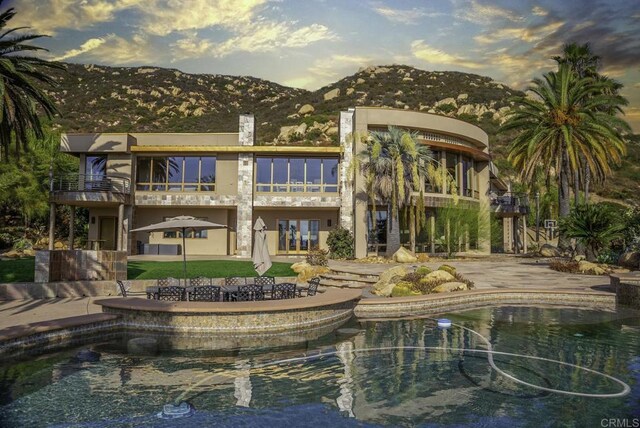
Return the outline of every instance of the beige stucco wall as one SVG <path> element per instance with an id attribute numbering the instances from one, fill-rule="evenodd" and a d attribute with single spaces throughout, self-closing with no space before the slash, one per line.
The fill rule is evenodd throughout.
<path id="1" fill-rule="evenodd" d="M 275 209 L 255 209 L 253 215 L 253 222 L 260 216 L 265 223 L 267 228 L 267 236 L 269 249 L 269 253 L 273 255 L 277 254 L 278 234 L 278 229 L 277 224 L 278 220 L 295 220 L 299 219 L 304 220 L 320 220 L 319 234 L 320 248 L 327 249 L 326 241 L 329 231 L 337 227 L 339 223 L 339 213 L 338 209 L 323 209 L 319 210 L 313 209 L 289 209 L 285 210 Z M 332 226 L 327 226 L 330 219 Z"/>
<path id="2" fill-rule="evenodd" d="M 91 241 L 99 239 L 99 233 L 100 217 L 115 217 L 117 222 L 118 212 L 118 207 L 111 207 L 99 208 L 89 208 L 89 222 L 88 241 Z M 95 222 L 92 223 L 92 218 L 95 218 Z"/>
<path id="3" fill-rule="evenodd" d="M 88 133 L 84 134 L 61 134 L 60 152 L 73 153 L 91 152 L 96 153 L 119 152 L 125 152 L 129 149 L 129 145 L 133 142 L 130 135 L 125 133 Z"/>
<path id="4" fill-rule="evenodd" d="M 132 135 L 135 140 L 135 144 L 139 146 L 162 146 L 166 145 L 171 146 L 235 146 L 239 145 L 238 137 L 238 133 L 133 133 Z"/>
<path id="5" fill-rule="evenodd" d="M 228 223 L 230 217 L 228 208 L 193 208 L 189 207 L 161 208 L 143 208 L 137 207 L 135 214 L 135 221 L 134 228 L 145 226 L 163 221 L 165 217 L 173 217 L 181 215 L 188 215 L 204 219 L 216 223 L 233 226 L 234 225 Z M 208 230 L 207 238 L 199 239 L 194 238 L 186 240 L 186 255 L 224 255 L 228 254 L 229 237 L 230 231 L 226 229 Z M 134 246 L 137 240 L 144 243 L 159 244 L 177 244 L 182 245 L 182 238 L 163 238 L 163 232 L 155 232 L 151 233 L 137 232 L 134 237 L 133 242 Z"/>

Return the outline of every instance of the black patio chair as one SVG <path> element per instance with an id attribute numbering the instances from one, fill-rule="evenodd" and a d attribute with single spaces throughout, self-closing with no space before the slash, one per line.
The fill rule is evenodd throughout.
<path id="1" fill-rule="evenodd" d="M 212 280 L 211 278 L 201 277 L 197 277 L 195 278 L 191 278 L 190 281 L 190 286 L 192 287 L 207 286 L 211 286 L 212 284 Z"/>
<path id="2" fill-rule="evenodd" d="M 321 279 L 318 277 L 314 277 L 309 280 L 308 285 L 306 296 L 308 297 L 311 296 L 316 296 L 319 285 Z"/>
<path id="3" fill-rule="evenodd" d="M 224 280 L 224 285 L 231 286 L 235 286 L 246 285 L 246 279 L 243 277 L 226 277 Z"/>
<path id="4" fill-rule="evenodd" d="M 275 278 L 271 276 L 261 276 L 257 277 L 253 277 L 253 283 L 256 285 L 260 285 L 264 287 L 265 298 L 269 298 L 271 294 L 272 290 L 272 287 L 275 283 Z"/>
<path id="5" fill-rule="evenodd" d="M 162 278 L 157 280 L 157 283 L 158 287 L 179 286 L 180 284 L 180 280 L 176 278 L 170 277 L 166 278 Z"/>
<path id="6" fill-rule="evenodd" d="M 232 295 L 232 300 L 234 297 L 236 301 L 251 301 L 264 300 L 265 292 L 264 294 L 263 286 L 259 285 L 252 284 L 250 285 L 241 285 L 239 286 L 237 294 Z"/>
<path id="7" fill-rule="evenodd" d="M 289 299 L 296 297 L 296 283 L 282 283 L 273 285 L 272 294 L 271 298 L 274 300 Z"/>
<path id="8" fill-rule="evenodd" d="M 158 287 L 157 295 L 157 299 L 163 301 L 179 301 L 184 300 L 185 294 L 185 288 L 178 286 L 165 286 L 161 287 Z"/>
<path id="9" fill-rule="evenodd" d="M 116 282 L 119 289 L 120 294 L 124 297 L 128 297 L 143 296 L 147 294 L 146 292 L 142 291 L 133 292 L 129 291 L 131 287 L 131 283 L 132 282 L 128 281 L 117 280 Z"/>
<path id="10" fill-rule="evenodd" d="M 221 286 L 205 285 L 203 286 L 195 286 L 188 294 L 189 301 L 199 301 L 214 302 L 220 300 L 221 290 Z"/>

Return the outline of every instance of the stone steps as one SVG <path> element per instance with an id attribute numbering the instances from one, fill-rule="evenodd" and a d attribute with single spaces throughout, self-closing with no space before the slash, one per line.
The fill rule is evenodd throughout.
<path id="1" fill-rule="evenodd" d="M 364 289 L 372 287 L 378 280 L 378 275 L 374 274 L 364 274 L 350 270 L 345 270 L 337 268 L 331 268 L 330 272 L 322 275 L 320 285 L 324 287 L 333 288 L 351 288 Z"/>

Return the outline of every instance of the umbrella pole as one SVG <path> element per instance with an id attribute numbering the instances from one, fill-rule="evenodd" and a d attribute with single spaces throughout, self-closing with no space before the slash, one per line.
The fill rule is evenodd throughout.
<path id="1" fill-rule="evenodd" d="M 186 228 L 182 228 L 182 238 L 183 266 L 183 271 L 184 285 L 186 288 L 187 282 L 187 275 L 186 254 L 186 241 L 185 237 L 186 233 Z"/>

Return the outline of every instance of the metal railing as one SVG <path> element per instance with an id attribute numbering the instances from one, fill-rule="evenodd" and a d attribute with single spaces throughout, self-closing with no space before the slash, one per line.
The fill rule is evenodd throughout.
<path id="1" fill-rule="evenodd" d="M 525 214 L 529 213 L 529 205 L 528 196 L 524 193 L 507 192 L 499 193 L 492 192 L 489 194 L 491 206 L 495 209 L 505 212 L 509 212 Z"/>
<path id="2" fill-rule="evenodd" d="M 131 188 L 130 180 L 126 178 L 103 175 L 71 174 L 54 177 L 51 182 L 51 192 L 109 192 L 123 194 L 131 194 Z"/>

